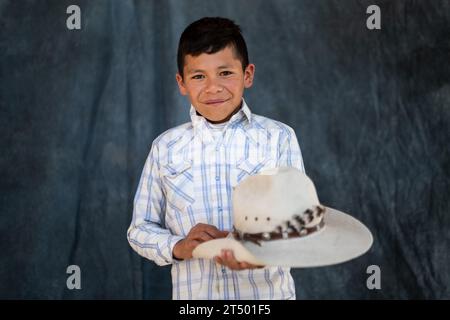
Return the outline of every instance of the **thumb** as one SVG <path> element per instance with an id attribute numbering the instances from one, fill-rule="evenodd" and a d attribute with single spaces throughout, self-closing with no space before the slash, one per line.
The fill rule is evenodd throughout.
<path id="1" fill-rule="evenodd" d="M 225 231 L 220 231 L 220 237 L 222 238 L 227 237 L 230 232 L 231 231 L 229 231 L 223 230 Z"/>

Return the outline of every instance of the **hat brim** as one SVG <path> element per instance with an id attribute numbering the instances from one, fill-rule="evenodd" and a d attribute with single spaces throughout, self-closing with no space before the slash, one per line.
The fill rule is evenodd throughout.
<path id="1" fill-rule="evenodd" d="M 314 267 L 331 265 L 341 263 L 356 258 L 369 250 L 373 242 L 372 234 L 365 225 L 358 220 L 347 214 L 332 208 L 326 207 L 327 211 L 324 217 L 325 225 L 322 229 L 305 237 L 282 240 L 262 241 L 262 246 L 246 241 L 242 242 L 230 237 L 212 240 L 202 243 L 193 250 L 193 258 L 201 258 L 212 259 L 216 256 L 220 256 L 222 248 L 233 250 L 236 260 L 243 261 L 257 265 L 297 267 Z"/>

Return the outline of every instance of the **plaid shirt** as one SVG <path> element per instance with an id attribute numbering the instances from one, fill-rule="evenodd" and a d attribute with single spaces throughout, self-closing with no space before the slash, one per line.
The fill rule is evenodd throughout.
<path id="1" fill-rule="evenodd" d="M 206 119 L 196 114 L 195 109 L 191 106 L 190 113 L 192 121 L 168 130 L 154 140 L 143 170 L 134 200 L 133 218 L 127 234 L 130 245 L 138 254 L 160 265 L 172 264 L 173 299 L 295 299 L 295 286 L 289 268 L 271 267 L 260 269 L 233 271 L 211 260 L 197 259 L 179 261 L 172 256 L 172 251 L 175 244 L 186 236 L 191 228 L 198 223 L 214 225 L 221 230 L 233 230 L 232 211 L 232 188 L 248 176 L 256 173 L 263 169 L 281 166 L 292 166 L 304 171 L 302 156 L 295 133 L 292 128 L 282 123 L 252 113 L 243 99 L 243 105 L 239 112 L 233 115 L 225 127 L 222 135 L 215 139 L 206 123 Z"/>

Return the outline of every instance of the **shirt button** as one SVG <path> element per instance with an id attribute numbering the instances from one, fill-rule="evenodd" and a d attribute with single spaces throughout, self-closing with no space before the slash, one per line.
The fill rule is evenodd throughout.
<path id="1" fill-rule="evenodd" d="M 225 267 L 222 267 L 222 273 L 225 274 L 226 272 L 226 271 Z"/>
<path id="2" fill-rule="evenodd" d="M 217 181 L 221 178 L 218 176 L 216 176 L 215 179 Z"/>
<path id="3" fill-rule="evenodd" d="M 221 207 L 218 208 L 219 212 L 222 212 L 223 211 Z"/>

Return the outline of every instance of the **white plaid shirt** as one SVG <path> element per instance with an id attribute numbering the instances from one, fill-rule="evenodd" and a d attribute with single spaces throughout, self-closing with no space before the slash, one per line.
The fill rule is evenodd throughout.
<path id="1" fill-rule="evenodd" d="M 222 135 L 216 141 L 205 123 L 206 119 L 196 114 L 195 109 L 191 106 L 190 113 L 192 121 L 168 130 L 154 140 L 143 170 L 135 197 L 133 217 L 127 234 L 130 245 L 137 253 L 159 265 L 172 264 L 173 299 L 295 299 L 295 286 L 289 268 L 275 267 L 250 270 L 233 271 L 211 260 L 197 259 L 179 261 L 172 256 L 172 251 L 175 244 L 186 236 L 191 228 L 198 223 L 204 223 L 216 226 L 219 230 L 232 230 L 233 226 L 231 210 L 232 188 L 246 177 L 263 169 L 281 166 L 292 166 L 304 171 L 303 160 L 295 132 L 285 124 L 252 113 L 243 99 L 242 108 L 230 120 L 225 127 Z"/>

